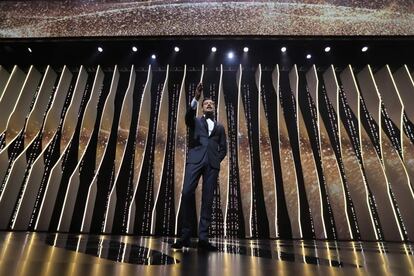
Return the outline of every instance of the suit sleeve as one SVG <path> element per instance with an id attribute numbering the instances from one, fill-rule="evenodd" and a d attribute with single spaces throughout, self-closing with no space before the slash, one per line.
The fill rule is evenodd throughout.
<path id="1" fill-rule="evenodd" d="M 196 111 L 196 110 L 191 107 L 190 106 L 187 110 L 185 117 L 185 121 L 187 126 L 191 128 L 194 128 L 195 123 Z"/>
<path id="2" fill-rule="evenodd" d="M 227 153 L 227 140 L 225 130 L 223 126 L 221 126 L 220 141 L 219 143 L 220 147 L 219 153 L 220 161 L 222 161 L 225 157 Z"/>

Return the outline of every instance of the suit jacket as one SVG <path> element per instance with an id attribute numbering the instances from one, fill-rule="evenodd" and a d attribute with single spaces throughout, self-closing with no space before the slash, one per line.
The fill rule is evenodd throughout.
<path id="1" fill-rule="evenodd" d="M 185 120 L 189 130 L 189 147 L 187 159 L 187 163 L 191 163 L 196 164 L 202 161 L 205 154 L 208 154 L 208 160 L 211 167 L 218 169 L 220 169 L 220 163 L 226 155 L 227 151 L 227 146 L 225 130 L 223 126 L 219 123 L 215 122 L 214 127 L 210 135 L 208 133 L 208 125 L 204 116 L 200 117 L 196 117 L 196 111 L 190 107 L 186 113 Z"/>

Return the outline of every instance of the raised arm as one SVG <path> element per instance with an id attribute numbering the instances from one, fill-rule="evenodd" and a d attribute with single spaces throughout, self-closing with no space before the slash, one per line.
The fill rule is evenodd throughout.
<path id="1" fill-rule="evenodd" d="M 196 115 L 196 111 L 198 103 L 199 98 L 200 99 L 202 91 L 203 91 L 203 84 L 201 83 L 199 83 L 196 88 L 195 95 L 191 103 L 190 108 L 188 108 L 185 117 L 185 121 L 187 126 L 189 127 L 193 127 L 194 125 L 194 120 Z"/>

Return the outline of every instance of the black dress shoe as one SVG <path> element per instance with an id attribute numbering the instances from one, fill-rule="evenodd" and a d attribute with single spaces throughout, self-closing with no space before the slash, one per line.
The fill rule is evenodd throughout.
<path id="1" fill-rule="evenodd" d="M 200 240 L 198 243 L 198 249 L 203 251 L 214 252 L 218 251 L 218 248 L 214 246 L 207 241 L 203 240 Z"/>
<path id="2" fill-rule="evenodd" d="M 172 244 L 171 248 L 176 250 L 180 250 L 184 248 L 184 249 L 186 248 L 190 248 L 191 242 L 188 240 L 181 240 L 181 239 L 176 242 L 177 243 Z"/>

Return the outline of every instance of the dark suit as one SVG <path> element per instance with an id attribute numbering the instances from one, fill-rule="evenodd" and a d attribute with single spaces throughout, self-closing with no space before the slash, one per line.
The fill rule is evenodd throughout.
<path id="1" fill-rule="evenodd" d="M 201 175 L 203 176 L 202 201 L 199 228 L 199 240 L 208 240 L 208 230 L 211 220 L 213 197 L 214 190 L 217 185 L 217 181 L 220 168 L 220 163 L 226 155 L 227 149 L 226 135 L 224 128 L 220 123 L 214 122 L 214 127 L 209 136 L 208 125 L 205 117 L 196 118 L 196 110 L 190 107 L 187 111 L 185 118 L 189 131 L 188 155 L 187 158 L 185 176 L 182 194 L 182 207 L 183 215 L 182 240 L 189 240 L 191 233 L 191 222 L 190 218 L 191 214 L 191 200 L 193 199 L 198 182 Z"/>

